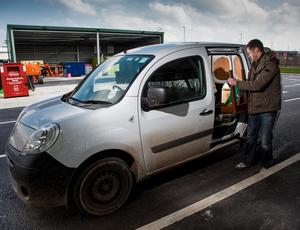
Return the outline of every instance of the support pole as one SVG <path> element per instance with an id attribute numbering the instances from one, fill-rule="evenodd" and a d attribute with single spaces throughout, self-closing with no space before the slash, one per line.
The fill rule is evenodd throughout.
<path id="1" fill-rule="evenodd" d="M 101 64 L 100 63 L 100 45 L 99 36 L 99 32 L 96 33 L 97 47 L 97 65 Z"/>

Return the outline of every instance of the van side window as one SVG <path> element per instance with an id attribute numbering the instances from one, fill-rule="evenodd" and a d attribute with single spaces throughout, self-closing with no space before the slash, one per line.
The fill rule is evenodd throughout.
<path id="1" fill-rule="evenodd" d="M 156 70 L 150 77 L 144 89 L 143 93 L 143 97 L 147 97 L 147 92 L 150 87 L 168 87 L 170 94 L 167 104 L 171 104 L 184 102 L 204 98 L 206 94 L 206 89 L 205 74 L 203 62 L 202 58 L 198 56 L 192 56 L 178 59 L 165 64 Z"/>

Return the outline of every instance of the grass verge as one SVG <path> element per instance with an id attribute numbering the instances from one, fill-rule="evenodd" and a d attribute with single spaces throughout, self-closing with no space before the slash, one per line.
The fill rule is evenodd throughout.
<path id="1" fill-rule="evenodd" d="M 282 73 L 287 73 L 300 74 L 300 67 L 280 67 L 281 74 Z"/>

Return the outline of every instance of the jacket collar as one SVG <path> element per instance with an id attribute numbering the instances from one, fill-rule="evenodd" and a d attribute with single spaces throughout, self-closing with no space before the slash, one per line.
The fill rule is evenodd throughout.
<path id="1" fill-rule="evenodd" d="M 271 59 L 275 58 L 275 53 L 273 52 L 266 52 L 268 53 L 264 53 L 260 58 L 258 61 L 258 66 L 257 64 L 256 70 L 254 67 L 254 73 L 260 72 Z"/>

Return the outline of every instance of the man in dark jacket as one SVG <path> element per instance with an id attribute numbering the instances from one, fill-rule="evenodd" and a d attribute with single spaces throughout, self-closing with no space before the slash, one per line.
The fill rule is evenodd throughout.
<path id="1" fill-rule="evenodd" d="M 256 157 L 256 149 L 258 133 L 260 132 L 261 138 L 261 144 L 262 154 L 260 163 L 265 168 L 270 167 L 273 163 L 273 152 L 272 148 L 273 128 L 277 113 L 281 108 L 281 83 L 280 76 L 279 61 L 273 52 L 265 53 L 262 42 L 257 39 L 253 39 L 246 46 L 248 55 L 252 62 L 247 81 L 238 81 L 232 78 L 228 79 L 229 84 L 233 86 L 236 85 L 239 90 L 248 92 L 248 117 L 247 138 L 245 156 L 244 161 L 236 165 L 236 168 L 240 169 L 249 167 L 253 165 Z"/>

